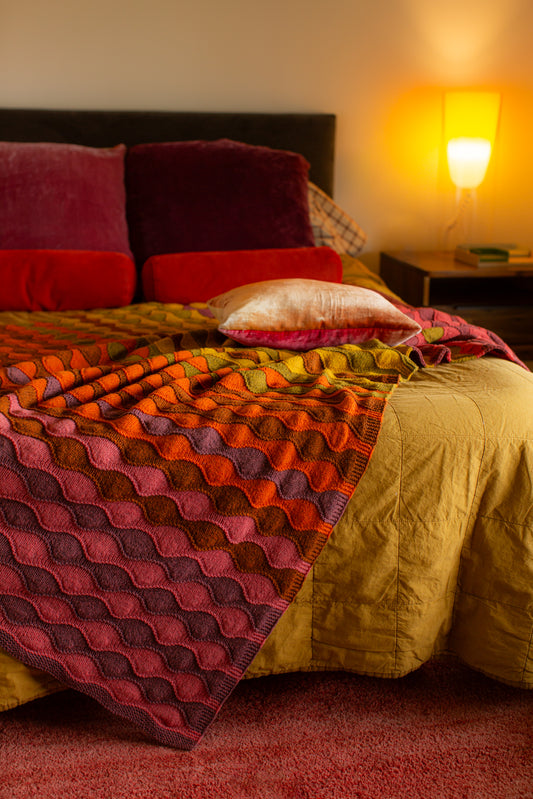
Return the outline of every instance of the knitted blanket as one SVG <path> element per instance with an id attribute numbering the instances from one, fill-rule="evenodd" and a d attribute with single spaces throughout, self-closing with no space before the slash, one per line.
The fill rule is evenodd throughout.
<path id="1" fill-rule="evenodd" d="M 365 470 L 378 435 L 385 404 L 394 386 L 417 368 L 405 353 L 375 343 L 294 353 L 263 348 L 252 350 L 228 346 L 201 310 L 151 304 L 102 313 L 2 314 L 0 393 L 0 646 L 28 665 L 43 669 L 133 722 L 161 742 L 188 750 L 199 739 L 300 587 Z"/>
<path id="2" fill-rule="evenodd" d="M 401 349 L 420 367 L 434 366 L 445 363 L 463 361 L 488 355 L 513 362 L 527 369 L 525 365 L 498 335 L 489 330 L 469 323 L 459 316 L 450 314 L 430 307 L 415 308 L 396 302 L 395 306 L 416 321 L 422 328 L 419 334 L 409 340 Z"/>

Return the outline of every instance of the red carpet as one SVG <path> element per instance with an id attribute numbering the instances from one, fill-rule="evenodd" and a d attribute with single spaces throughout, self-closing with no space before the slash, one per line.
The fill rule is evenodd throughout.
<path id="1" fill-rule="evenodd" d="M 428 666 L 400 681 L 378 680 L 343 674 L 289 675 L 242 683 L 224 707 L 196 750 L 179 752 L 154 743 L 83 696 L 68 691 L 0 715 L 0 799 L 150 799 L 494 799 L 533 799 L 533 693 L 507 687 L 461 667 L 441 664 Z"/>

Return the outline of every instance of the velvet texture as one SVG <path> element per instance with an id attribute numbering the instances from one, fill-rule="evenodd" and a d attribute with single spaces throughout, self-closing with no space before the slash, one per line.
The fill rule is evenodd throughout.
<path id="1" fill-rule="evenodd" d="M 204 302 L 216 295 L 247 283 L 282 278 L 310 278 L 338 283 L 342 281 L 342 263 L 339 255 L 328 247 L 299 248 L 241 251 L 172 254 L 153 256 L 146 261 L 142 273 L 144 299 L 151 301 L 187 303 L 198 301 Z"/>
<path id="2" fill-rule="evenodd" d="M 0 142 L 0 248 L 5 249 L 68 249 L 114 251 L 131 255 L 126 218 L 124 175 L 125 146 L 98 149 L 68 144 L 42 143 Z"/>
<path id="3" fill-rule="evenodd" d="M 129 304 L 133 298 L 136 282 L 136 270 L 132 259 L 124 253 L 69 250 L 0 250 L 0 310 L 55 311 L 116 307 Z"/>
<path id="4" fill-rule="evenodd" d="M 126 161 L 126 180 L 131 243 L 138 264 L 144 263 L 150 256 L 171 253 L 261 249 L 314 246 L 314 238 L 310 222 L 307 189 L 309 163 L 299 154 L 225 140 L 211 142 L 203 141 L 157 143 L 134 146 L 128 150 Z"/>
<path id="5" fill-rule="evenodd" d="M 310 164 L 310 179 L 329 195 L 333 195 L 336 121 L 334 114 L 316 113 L 284 113 L 208 112 L 105 110 L 1 108 L 0 113 L 0 140 L 13 141 L 47 141 L 70 142 L 93 147 L 110 147 L 121 141 L 129 147 L 140 143 L 203 140 L 210 141 L 225 138 L 302 154 Z"/>
<path id="6" fill-rule="evenodd" d="M 358 344 L 375 338 L 391 346 L 396 346 L 417 334 L 422 327 L 378 293 L 362 287 L 311 280 L 286 279 L 267 281 L 238 287 L 210 300 L 208 305 L 219 322 L 219 330 L 235 340 L 248 346 L 268 346 L 299 350 L 306 350 L 322 346 L 336 346 L 346 343 Z"/>

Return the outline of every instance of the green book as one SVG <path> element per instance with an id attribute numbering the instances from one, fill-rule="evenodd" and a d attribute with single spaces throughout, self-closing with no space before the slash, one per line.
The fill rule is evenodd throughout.
<path id="1" fill-rule="evenodd" d="M 523 259 L 529 259 L 531 256 L 531 250 L 527 247 L 523 247 L 512 244 L 498 244 L 487 245 L 458 245 L 455 250 L 455 259 L 471 265 L 490 264 L 496 264 Z"/>
<path id="2" fill-rule="evenodd" d="M 472 243 L 458 245 L 458 248 L 476 252 L 482 255 L 489 254 L 495 251 L 501 251 L 507 254 L 508 258 L 517 257 L 527 257 L 531 256 L 531 248 L 514 243 L 501 243 L 484 244 Z"/>

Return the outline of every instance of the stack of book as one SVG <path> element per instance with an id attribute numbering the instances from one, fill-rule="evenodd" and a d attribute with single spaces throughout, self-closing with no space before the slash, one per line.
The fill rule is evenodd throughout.
<path id="1" fill-rule="evenodd" d="M 530 247 L 525 247 L 514 244 L 498 244 L 488 245 L 466 244 L 458 245 L 455 250 L 455 259 L 464 263 L 476 266 L 501 266 L 507 263 L 511 265 L 533 264 L 533 259 Z"/>

